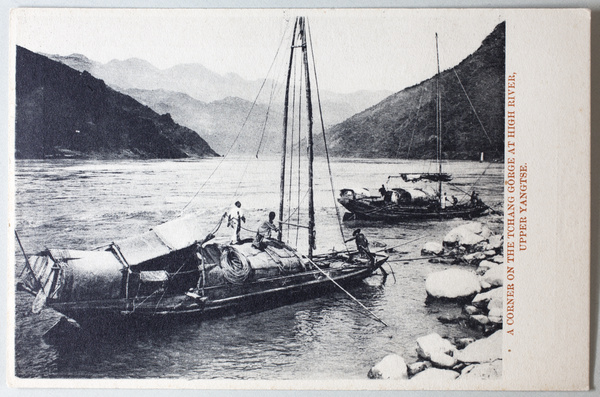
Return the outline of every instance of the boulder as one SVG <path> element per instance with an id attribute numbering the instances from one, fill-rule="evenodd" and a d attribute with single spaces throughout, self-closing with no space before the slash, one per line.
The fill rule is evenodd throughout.
<path id="1" fill-rule="evenodd" d="M 486 271 L 482 277 L 483 281 L 491 285 L 491 287 L 499 287 L 503 285 L 503 281 L 505 276 L 505 268 L 503 265 L 497 264 Z"/>
<path id="2" fill-rule="evenodd" d="M 485 226 L 478 222 L 470 222 L 465 224 L 464 224 L 457 227 L 448 232 L 444 238 L 444 245 L 451 246 L 459 245 L 466 246 L 473 246 L 483 241 L 487 241 L 487 238 L 491 235 L 491 231 Z"/>
<path id="3" fill-rule="evenodd" d="M 496 255 L 496 251 L 494 250 L 490 250 L 486 249 L 489 248 L 487 245 L 486 248 L 483 253 L 486 257 L 491 257 Z"/>
<path id="4" fill-rule="evenodd" d="M 487 308 L 488 304 L 492 299 L 502 301 L 502 295 L 503 293 L 502 288 L 495 288 L 491 290 L 477 295 L 476 295 L 472 301 L 472 305 L 481 308 Z"/>
<path id="5" fill-rule="evenodd" d="M 432 356 L 437 354 L 454 355 L 456 349 L 451 342 L 443 338 L 437 333 L 433 333 L 426 336 L 421 337 L 417 339 L 417 352 L 419 356 L 427 360 L 430 360 Z"/>
<path id="6" fill-rule="evenodd" d="M 456 379 L 460 374 L 456 371 L 434 368 L 429 368 L 417 374 L 411 378 L 411 381 L 417 381 L 422 382 L 426 384 L 442 384 L 445 382 Z"/>
<path id="7" fill-rule="evenodd" d="M 465 368 L 462 372 L 459 379 L 463 380 L 476 381 L 482 380 L 497 379 L 501 377 L 502 373 L 502 360 L 496 360 L 491 362 L 480 364 L 471 365 Z"/>
<path id="8" fill-rule="evenodd" d="M 488 316 L 488 318 L 491 323 L 498 324 L 502 324 L 503 312 L 502 308 L 493 308 L 489 311 Z"/>
<path id="9" fill-rule="evenodd" d="M 492 286 L 484 280 L 481 277 L 479 280 L 482 290 L 487 290 L 491 288 Z"/>
<path id="10" fill-rule="evenodd" d="M 431 362 L 427 361 L 420 361 L 407 365 L 408 371 L 408 375 L 411 377 L 415 375 L 420 372 L 424 371 L 432 366 Z"/>
<path id="11" fill-rule="evenodd" d="M 504 259 L 503 255 L 497 255 L 492 258 L 492 261 L 498 263 L 498 264 L 502 264 L 504 263 Z"/>
<path id="12" fill-rule="evenodd" d="M 427 242 L 423 247 L 421 251 L 422 256 L 423 255 L 439 255 L 443 253 L 444 249 L 443 245 L 441 243 L 435 242 Z"/>
<path id="13" fill-rule="evenodd" d="M 463 257 L 463 260 L 468 263 L 477 262 L 475 261 L 480 261 L 486 258 L 486 256 L 484 253 L 480 252 L 476 252 L 474 253 L 468 254 Z"/>
<path id="14" fill-rule="evenodd" d="M 470 305 L 465 305 L 463 308 L 463 312 L 468 315 L 480 314 L 481 312 L 482 311 L 478 308 L 474 306 Z"/>
<path id="15" fill-rule="evenodd" d="M 503 292 L 502 288 L 495 288 L 494 290 L 490 290 L 491 294 L 490 293 L 490 298 L 487 304 L 487 310 L 490 311 L 494 309 L 498 309 L 502 310 L 503 308 Z"/>
<path id="16" fill-rule="evenodd" d="M 480 262 L 478 267 L 476 271 L 477 274 L 482 275 L 488 270 L 493 267 L 498 266 L 498 264 L 494 262 L 486 260 L 484 260 Z"/>
<path id="17" fill-rule="evenodd" d="M 452 368 L 455 364 L 456 366 L 457 361 L 454 357 L 444 353 L 437 352 L 431 354 L 431 358 L 430 359 L 432 363 L 435 367 L 446 368 Z"/>
<path id="18" fill-rule="evenodd" d="M 487 316 L 483 315 L 472 315 L 471 317 L 470 315 L 469 321 L 471 324 L 478 325 L 484 325 L 488 324 L 489 320 Z"/>
<path id="19" fill-rule="evenodd" d="M 491 362 L 502 358 L 502 332 L 500 329 L 487 338 L 478 340 L 472 343 L 462 350 L 457 351 L 455 356 L 457 360 L 466 363 L 482 363 Z"/>
<path id="20" fill-rule="evenodd" d="M 388 379 L 397 380 L 408 379 L 407 366 L 403 358 L 396 354 L 390 354 L 385 357 L 378 363 L 369 370 L 368 375 L 369 379 Z"/>
<path id="21" fill-rule="evenodd" d="M 503 245 L 503 236 L 501 235 L 490 235 L 488 239 L 488 246 L 490 250 L 495 250 L 501 248 Z"/>
<path id="22" fill-rule="evenodd" d="M 425 285 L 426 291 L 429 296 L 433 298 L 458 299 L 465 298 L 480 292 L 481 288 L 478 278 L 474 273 L 464 270 L 453 268 L 431 274 L 427 277 Z"/>

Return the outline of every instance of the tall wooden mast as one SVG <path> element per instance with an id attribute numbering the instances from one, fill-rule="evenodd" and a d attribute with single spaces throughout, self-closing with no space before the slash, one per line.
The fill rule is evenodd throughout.
<path id="1" fill-rule="evenodd" d="M 439 82 L 440 76 L 439 49 L 438 51 L 438 37 L 437 33 L 435 34 L 436 40 L 436 47 L 437 67 L 436 90 L 436 121 L 437 143 L 437 155 L 439 178 L 439 185 L 440 205 L 442 205 L 443 196 L 442 189 L 442 134 L 441 111 L 441 102 Z"/>
<path id="2" fill-rule="evenodd" d="M 293 59 L 295 45 L 296 31 L 298 24 L 298 18 L 295 23 L 292 35 L 292 39 L 288 71 L 286 85 L 284 105 L 283 126 L 282 153 L 281 159 L 280 194 L 279 217 L 279 225 L 278 240 L 282 241 L 283 219 L 285 188 L 286 153 L 287 145 L 288 112 L 289 102 L 289 90 Z"/>
<path id="3" fill-rule="evenodd" d="M 308 175 L 309 181 L 308 204 L 309 222 L 308 226 L 309 230 L 308 241 L 309 245 L 308 250 L 308 257 L 312 259 L 313 250 L 315 247 L 315 238 L 314 203 L 313 176 L 313 160 L 314 156 L 313 151 L 313 116 L 312 111 L 311 88 L 309 72 L 305 21 L 304 17 L 299 17 L 299 25 L 301 38 L 303 57 L 305 69 L 305 86 L 308 123 Z"/>

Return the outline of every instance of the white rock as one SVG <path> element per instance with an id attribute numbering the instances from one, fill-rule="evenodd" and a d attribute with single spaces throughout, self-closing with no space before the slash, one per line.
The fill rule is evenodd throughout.
<path id="1" fill-rule="evenodd" d="M 423 382 L 425 384 L 442 384 L 444 382 L 456 379 L 459 375 L 459 373 L 455 371 L 435 368 L 430 368 L 426 370 L 419 373 L 410 379 L 413 381 Z"/>
<path id="2" fill-rule="evenodd" d="M 485 325 L 489 323 L 489 320 L 487 316 L 483 315 L 471 315 L 469 319 L 473 325 L 474 324 Z"/>
<path id="3" fill-rule="evenodd" d="M 490 249 L 494 250 L 499 248 L 503 246 L 503 236 L 501 235 L 493 235 L 488 238 L 488 242 Z"/>
<path id="4" fill-rule="evenodd" d="M 502 360 L 495 360 L 495 361 L 488 363 L 472 365 L 463 369 L 459 379 L 464 380 L 462 379 L 473 381 L 495 379 L 500 378 L 502 374 Z"/>
<path id="5" fill-rule="evenodd" d="M 451 230 L 444 238 L 444 244 L 449 245 L 454 245 L 458 244 L 461 245 L 472 246 L 482 241 L 487 241 L 487 238 L 491 235 L 491 231 L 485 226 L 478 222 L 471 222 L 459 226 Z"/>
<path id="6" fill-rule="evenodd" d="M 503 264 L 504 263 L 504 259 L 503 255 L 497 255 L 492 258 L 492 262 L 493 261 L 499 264 Z"/>
<path id="7" fill-rule="evenodd" d="M 465 305 L 463 308 L 463 312 L 469 315 L 479 314 L 481 311 L 477 307 L 470 305 Z"/>
<path id="8" fill-rule="evenodd" d="M 484 251 L 483 253 L 486 257 L 489 256 L 494 256 L 496 255 L 496 251 L 492 249 L 487 249 L 490 247 L 486 246 Z"/>
<path id="9" fill-rule="evenodd" d="M 484 260 L 480 262 L 478 267 L 476 271 L 477 274 L 482 275 L 488 270 L 493 267 L 498 266 L 498 264 L 497 263 L 486 260 Z"/>
<path id="10" fill-rule="evenodd" d="M 502 355 L 502 332 L 500 329 L 487 338 L 478 340 L 472 343 L 462 350 L 458 351 L 455 356 L 458 361 L 466 363 L 482 363 L 491 362 L 498 359 L 501 359 Z"/>
<path id="11" fill-rule="evenodd" d="M 403 358 L 396 354 L 390 354 L 382 359 L 381 361 L 371 368 L 367 376 L 372 379 L 390 379 L 397 380 L 408 379 L 407 366 Z"/>
<path id="12" fill-rule="evenodd" d="M 431 362 L 427 361 L 421 361 L 410 364 L 407 365 L 408 371 L 408 375 L 412 377 L 418 373 L 423 371 L 432 366 Z"/>
<path id="13" fill-rule="evenodd" d="M 502 288 L 495 288 L 491 290 L 477 295 L 476 295 L 472 301 L 472 305 L 477 306 L 475 307 L 483 308 L 487 307 L 490 300 L 495 299 L 499 299 L 502 303 Z"/>
<path id="14" fill-rule="evenodd" d="M 481 288 L 477 277 L 473 272 L 453 268 L 431 274 L 427 277 L 425 285 L 426 291 L 429 296 L 436 298 L 441 298 L 454 299 L 467 297 L 480 292 Z"/>
<path id="15" fill-rule="evenodd" d="M 486 256 L 484 253 L 480 252 L 476 252 L 464 256 L 463 259 L 464 260 L 468 263 L 470 263 L 474 261 L 482 260 L 486 258 Z"/>
<path id="16" fill-rule="evenodd" d="M 456 358 L 447 354 L 441 353 L 437 352 L 439 353 L 432 353 L 430 359 L 433 365 L 437 367 L 446 368 L 452 368 L 457 362 Z"/>
<path id="17" fill-rule="evenodd" d="M 421 251 L 422 256 L 423 255 L 440 255 L 443 251 L 444 249 L 442 244 L 437 242 L 427 242 L 423 247 Z"/>
<path id="18" fill-rule="evenodd" d="M 488 312 L 488 317 L 489 321 L 495 324 L 502 324 L 503 312 L 502 308 L 493 308 Z"/>
<path id="19" fill-rule="evenodd" d="M 493 287 L 498 287 L 503 285 L 503 281 L 505 276 L 505 269 L 503 265 L 498 264 L 498 265 L 492 267 L 486 271 L 482 278 L 485 282 L 489 284 Z"/>
<path id="20" fill-rule="evenodd" d="M 421 337 L 417 339 L 417 352 L 419 356 L 425 359 L 430 360 L 433 355 L 437 354 L 454 355 L 456 349 L 451 342 L 443 338 L 437 333 L 433 333 L 426 336 Z"/>
<path id="21" fill-rule="evenodd" d="M 493 309 L 503 309 L 503 293 L 502 288 L 496 288 L 487 292 L 494 292 L 490 294 L 490 298 L 487 304 L 487 308 L 489 312 Z"/>
<path id="22" fill-rule="evenodd" d="M 481 278 L 479 280 L 481 288 L 484 290 L 490 289 L 491 287 L 491 285 Z"/>

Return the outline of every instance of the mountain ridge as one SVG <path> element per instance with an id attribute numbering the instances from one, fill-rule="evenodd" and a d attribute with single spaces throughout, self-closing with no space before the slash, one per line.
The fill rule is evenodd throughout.
<path id="1" fill-rule="evenodd" d="M 501 22 L 483 41 L 481 46 L 457 65 L 441 72 L 439 76 L 440 92 L 442 103 L 441 110 L 443 159 L 477 160 L 483 151 L 490 160 L 503 160 L 504 153 L 505 36 L 505 23 Z M 438 77 L 434 76 L 387 97 L 382 101 L 328 129 L 329 152 L 334 156 L 347 157 L 427 159 L 436 158 L 436 88 Z"/>
<path id="2" fill-rule="evenodd" d="M 130 97 L 118 92 L 87 72 L 77 70 L 17 45 L 16 78 L 15 158 L 51 158 L 70 157 L 93 158 L 179 158 L 217 156 L 216 152 L 195 132 L 174 122 L 170 114 L 159 114 Z"/>

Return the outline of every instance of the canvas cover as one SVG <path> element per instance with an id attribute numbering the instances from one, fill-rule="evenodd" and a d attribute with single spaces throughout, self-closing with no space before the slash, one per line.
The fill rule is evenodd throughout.
<path id="1" fill-rule="evenodd" d="M 202 227 L 202 223 L 199 216 L 194 214 L 180 217 L 157 226 L 146 233 L 123 240 L 115 242 L 121 254 L 130 266 L 138 265 L 155 258 L 165 256 L 171 252 L 186 248 L 205 238 L 207 231 Z"/>
<path id="2" fill-rule="evenodd" d="M 157 236 L 155 232 L 151 230 L 143 234 L 132 237 L 115 243 L 123 257 L 130 266 L 138 265 L 151 259 L 163 256 L 169 254 L 171 251 L 167 245 Z"/>
<path id="3" fill-rule="evenodd" d="M 162 224 L 153 228 L 153 230 L 164 243 L 172 250 L 179 250 L 190 246 L 195 243 L 204 239 L 208 232 L 203 226 L 200 216 L 195 214 L 177 218 L 171 221 Z"/>
<path id="4" fill-rule="evenodd" d="M 51 256 L 64 268 L 64 287 L 58 297 L 60 301 L 78 301 L 112 299 L 120 298 L 124 266 L 111 251 L 50 250 Z"/>

